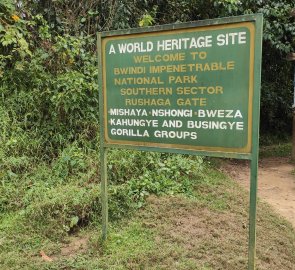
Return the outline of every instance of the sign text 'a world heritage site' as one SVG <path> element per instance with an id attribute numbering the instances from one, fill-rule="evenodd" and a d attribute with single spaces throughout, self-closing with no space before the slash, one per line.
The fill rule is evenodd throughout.
<path id="1" fill-rule="evenodd" d="M 106 144 L 145 146 L 205 151 L 219 151 L 224 152 L 247 153 L 251 152 L 253 86 L 254 42 L 255 28 L 252 22 L 237 23 L 220 25 L 212 25 L 200 27 L 116 36 L 105 37 L 102 41 L 102 45 L 104 121 L 104 135 Z"/>

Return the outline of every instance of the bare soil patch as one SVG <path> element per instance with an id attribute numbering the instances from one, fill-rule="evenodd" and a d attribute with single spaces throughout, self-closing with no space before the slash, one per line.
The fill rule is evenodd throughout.
<path id="1" fill-rule="evenodd" d="M 289 221 L 295 229 L 295 177 L 294 172 L 295 166 L 289 162 L 289 158 L 285 157 L 272 157 L 260 160 L 258 174 L 258 196 L 270 204 L 275 210 L 277 212 Z M 250 178 L 250 164 L 246 161 L 237 161 L 232 160 L 222 165 L 222 170 L 236 180 L 241 185 L 249 190 Z"/>
<path id="2" fill-rule="evenodd" d="M 67 238 L 65 243 L 61 246 L 59 253 L 52 256 L 50 257 L 54 260 L 62 259 L 65 258 L 69 258 L 74 257 L 87 251 L 88 247 L 89 237 L 79 236 L 71 236 Z"/>
<path id="3" fill-rule="evenodd" d="M 81 253 L 87 249 L 88 239 L 89 238 L 79 237 L 74 237 L 70 238 L 68 243 L 64 245 L 61 249 L 61 253 L 59 253 L 63 256 L 72 256 L 78 254 L 76 253 Z"/>

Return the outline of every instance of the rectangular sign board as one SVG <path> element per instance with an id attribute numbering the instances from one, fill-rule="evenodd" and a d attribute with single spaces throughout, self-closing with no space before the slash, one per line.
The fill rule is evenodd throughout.
<path id="1" fill-rule="evenodd" d="M 104 141 L 105 145 L 117 145 L 139 147 L 147 147 L 205 152 L 250 154 L 252 147 L 252 137 L 253 121 L 259 121 L 253 118 L 254 99 L 259 97 L 259 89 L 255 89 L 255 40 L 256 34 L 255 20 L 247 20 L 243 19 L 227 21 L 220 19 L 213 23 L 209 21 L 201 26 L 196 23 L 156 27 L 151 30 L 128 32 L 109 32 L 101 38 L 102 77 L 103 85 L 102 98 L 103 102 Z"/>
<path id="2" fill-rule="evenodd" d="M 101 144 L 100 148 L 101 168 L 102 232 L 102 239 L 106 240 L 108 219 L 107 180 L 107 148 L 121 148 L 151 151 L 192 154 L 207 156 L 226 157 L 251 160 L 249 228 L 249 245 L 248 270 L 255 270 L 256 246 L 256 211 L 259 135 L 259 115 L 261 68 L 262 32 L 263 17 L 260 13 L 242 16 L 144 28 L 98 33 L 100 102 Z"/>

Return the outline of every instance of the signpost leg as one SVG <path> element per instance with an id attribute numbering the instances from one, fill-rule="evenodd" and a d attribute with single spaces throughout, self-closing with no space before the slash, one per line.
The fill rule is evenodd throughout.
<path id="1" fill-rule="evenodd" d="M 291 156 L 293 163 L 295 160 L 295 65 L 294 67 L 294 78 L 293 83 L 294 87 L 293 96 L 293 103 L 292 107 L 293 115 L 292 136 L 292 156 Z M 293 61 L 295 61 L 295 54 L 291 54 L 293 55 Z"/>
<path id="2" fill-rule="evenodd" d="M 101 147 L 100 153 L 101 163 L 101 194 L 102 214 L 102 240 L 105 241 L 107 237 L 108 221 L 108 197 L 107 178 L 107 149 L 105 149 L 102 145 Z"/>
<path id="3" fill-rule="evenodd" d="M 257 194 L 257 183 L 258 161 L 258 154 L 254 152 L 251 162 L 251 166 L 250 187 L 250 202 L 249 223 L 249 240 L 248 269 L 251 270 L 255 270 L 256 250 L 256 216 Z"/>

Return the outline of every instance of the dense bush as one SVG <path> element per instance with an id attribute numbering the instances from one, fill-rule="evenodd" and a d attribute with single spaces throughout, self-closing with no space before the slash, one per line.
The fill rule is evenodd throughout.
<path id="1" fill-rule="evenodd" d="M 285 62 L 285 55 L 294 49 L 294 20 L 289 14 L 293 7 L 293 0 L 277 1 L 239 1 L 235 0 L 217 1 L 192 0 L 188 1 L 137 1 L 133 0 L 105 1 L 92 0 L 28 1 L 2 0 L 0 4 L 0 192 L 0 213 L 18 212 L 37 229 L 43 228 L 45 235 L 52 235 L 52 227 L 56 236 L 73 230 L 80 225 L 99 221 L 100 205 L 99 200 L 99 166 L 98 155 L 99 151 L 98 88 L 98 68 L 96 58 L 96 32 L 99 31 L 212 18 L 261 12 L 265 15 L 262 86 L 262 105 L 261 122 L 262 132 L 268 133 L 274 130 L 287 133 L 290 129 L 290 117 L 292 98 L 292 64 Z M 111 150 L 109 156 L 108 170 L 110 183 L 110 216 L 114 219 L 123 217 L 130 209 L 141 207 L 147 194 L 172 194 L 183 193 L 190 195 L 194 186 L 202 176 L 204 167 L 201 158 L 176 155 L 117 150 Z"/>
<path id="2" fill-rule="evenodd" d="M 145 1 L 123 0 L 110 2 L 94 0 L 72 1 L 18 1 L 16 6 L 12 0 L 4 0 L 0 5 L 1 18 L 0 31 L 1 56 L 0 61 L 0 74 L 3 84 L 10 87 L 2 88 L 1 92 L 10 95 L 16 92 L 18 99 L 14 102 L 23 102 L 25 106 L 18 109 L 18 113 L 25 117 L 29 124 L 34 123 L 46 122 L 50 131 L 44 134 L 55 134 L 70 131 L 65 137 L 75 137 L 78 128 L 78 134 L 83 130 L 87 130 L 85 136 L 93 137 L 97 130 L 97 94 L 97 70 L 95 58 L 95 36 L 97 31 L 117 29 L 187 21 L 260 12 L 264 14 L 264 36 L 263 53 L 261 130 L 263 134 L 278 132 L 289 133 L 291 129 L 292 81 L 293 77 L 292 65 L 286 61 L 286 54 L 295 50 L 295 29 L 294 18 L 291 14 L 294 4 L 292 0 L 276 1 L 265 1 L 257 0 L 241 1 L 237 0 L 215 1 L 194 0 L 188 1 Z M 62 138 L 55 138 L 53 147 L 58 147 L 65 144 Z M 24 89 L 28 96 L 20 92 Z M 70 128 L 65 128 L 69 124 L 73 124 Z M 55 128 L 61 123 L 60 129 Z"/>

